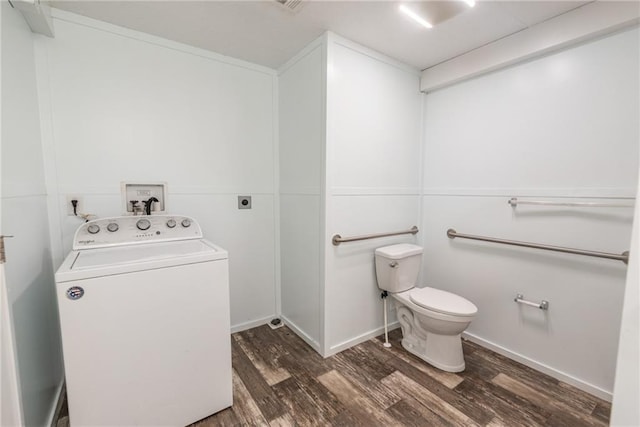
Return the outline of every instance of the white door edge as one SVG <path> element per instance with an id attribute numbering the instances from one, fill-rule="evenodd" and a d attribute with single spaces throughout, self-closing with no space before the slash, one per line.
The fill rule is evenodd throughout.
<path id="1" fill-rule="evenodd" d="M 0 424 L 4 426 L 23 426 L 22 407 L 19 380 L 17 372 L 17 365 L 10 306 L 5 281 L 4 265 L 0 263 L 0 285 L 1 341 L 0 345 L 1 357 L 1 392 L 0 390 L 2 404 L 0 406 Z"/>

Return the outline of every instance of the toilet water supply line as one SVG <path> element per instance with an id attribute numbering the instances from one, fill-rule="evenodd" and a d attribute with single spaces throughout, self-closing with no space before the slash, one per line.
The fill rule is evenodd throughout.
<path id="1" fill-rule="evenodd" d="M 381 293 L 381 297 L 383 301 L 384 321 L 384 325 L 385 341 L 383 345 L 384 347 L 388 348 L 392 347 L 388 340 L 388 331 L 387 310 L 387 298 L 388 294 L 386 290 Z"/>

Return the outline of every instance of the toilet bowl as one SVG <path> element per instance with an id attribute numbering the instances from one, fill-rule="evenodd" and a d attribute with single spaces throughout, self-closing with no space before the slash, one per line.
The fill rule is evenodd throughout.
<path id="1" fill-rule="evenodd" d="M 379 288 L 388 292 L 394 300 L 403 335 L 402 344 L 405 349 L 437 368 L 450 372 L 464 371 L 465 365 L 461 341 L 461 334 L 469 325 L 477 313 L 477 306 L 459 295 L 431 287 L 415 288 L 421 262 L 422 247 L 409 244 L 397 244 L 376 249 L 375 254 L 376 274 Z"/>

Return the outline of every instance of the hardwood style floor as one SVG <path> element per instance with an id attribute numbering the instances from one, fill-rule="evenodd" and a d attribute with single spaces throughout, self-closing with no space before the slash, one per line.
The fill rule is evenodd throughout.
<path id="1" fill-rule="evenodd" d="M 325 360 L 286 327 L 275 330 L 264 326 L 232 335 L 234 378 L 234 406 L 197 423 L 193 427 L 242 425 L 301 426 L 312 425 L 359 426 L 539 426 L 607 426 L 611 404 L 470 342 L 464 341 L 466 371 L 457 374 L 447 373 L 436 369 L 404 350 L 400 344 L 401 334 L 399 329 L 390 333 L 391 349 L 382 348 L 382 337 L 370 340 Z"/>
<path id="2" fill-rule="evenodd" d="M 309 426 L 313 425 L 354 426 L 607 426 L 611 404 L 468 341 L 463 342 L 467 369 L 457 374 L 442 372 L 402 349 L 400 329 L 390 332 L 391 349 L 382 347 L 382 337 L 370 340 L 328 358 L 324 359 L 286 327 L 273 330 L 266 325 L 232 335 L 234 406 L 196 423 L 190 427 L 227 426 Z"/>

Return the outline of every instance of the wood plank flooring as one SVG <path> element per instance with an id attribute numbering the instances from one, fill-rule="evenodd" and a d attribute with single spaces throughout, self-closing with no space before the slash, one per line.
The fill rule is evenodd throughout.
<path id="1" fill-rule="evenodd" d="M 463 373 L 447 373 L 432 367 L 402 348 L 400 329 L 390 332 L 391 349 L 382 348 L 382 337 L 370 340 L 328 358 L 324 359 L 286 327 L 274 330 L 264 326 L 232 335 L 234 376 L 234 406 L 192 425 L 198 427 L 243 425 L 270 426 L 468 426 L 607 426 L 611 404 L 468 341 L 463 342 L 467 368 Z"/>
<path id="2" fill-rule="evenodd" d="M 192 427 L 227 426 L 438 426 L 607 426 L 611 404 L 468 341 L 463 342 L 467 370 L 458 374 L 442 372 L 402 349 L 400 329 L 390 332 L 391 349 L 382 347 L 382 337 L 375 338 L 328 358 L 324 359 L 286 327 L 273 330 L 266 325 L 232 335 L 234 406 L 191 425 Z M 68 419 L 62 418 L 57 427 L 63 427 Z"/>

